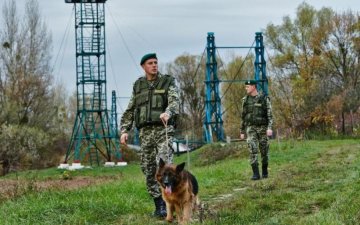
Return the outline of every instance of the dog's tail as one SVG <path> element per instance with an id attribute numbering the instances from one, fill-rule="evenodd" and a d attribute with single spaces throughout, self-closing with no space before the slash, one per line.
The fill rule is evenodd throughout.
<path id="1" fill-rule="evenodd" d="M 197 179 L 190 173 L 189 172 L 190 180 L 190 181 L 192 185 L 192 191 L 195 196 L 197 195 L 199 191 L 199 187 Z"/>

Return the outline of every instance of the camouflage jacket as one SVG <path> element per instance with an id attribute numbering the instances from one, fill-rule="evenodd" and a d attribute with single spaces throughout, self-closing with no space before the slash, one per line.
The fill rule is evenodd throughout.
<path id="1" fill-rule="evenodd" d="M 135 114 L 137 109 L 135 103 L 136 89 L 135 85 L 136 81 L 133 86 L 133 89 L 127 109 L 124 112 L 122 116 L 120 121 L 121 125 L 120 129 L 121 133 L 126 133 L 132 128 L 135 118 Z M 171 82 L 168 88 L 167 93 L 167 105 L 164 112 L 166 113 L 172 118 L 179 114 L 179 101 L 178 90 L 176 85 L 175 82 Z M 159 79 L 163 76 L 167 76 L 169 75 L 164 75 L 160 73 L 158 73 Z M 138 78 L 143 80 L 143 77 Z M 150 81 L 149 80 L 149 85 L 151 85 Z"/>
<path id="2" fill-rule="evenodd" d="M 241 128 L 240 126 L 241 133 L 245 133 L 246 127 L 251 125 L 260 126 L 266 126 L 267 128 L 272 130 L 273 123 L 272 108 L 270 99 L 268 96 L 264 96 L 260 94 L 259 94 L 255 96 L 246 96 L 242 98 L 242 107 L 241 124 Z M 244 108 L 247 108 L 246 104 L 248 104 L 249 98 L 253 98 L 251 100 L 251 104 L 253 104 L 253 108 L 255 108 L 258 106 L 264 107 L 264 111 L 265 111 L 264 115 L 260 115 L 264 117 L 262 121 L 265 123 L 257 124 L 250 121 L 254 121 L 257 119 L 251 117 L 259 116 L 259 114 L 254 114 L 253 112 L 249 112 Z M 264 105 L 260 105 L 263 101 Z"/>

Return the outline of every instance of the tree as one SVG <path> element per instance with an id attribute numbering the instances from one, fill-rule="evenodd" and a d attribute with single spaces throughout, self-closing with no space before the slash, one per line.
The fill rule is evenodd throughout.
<path id="1" fill-rule="evenodd" d="M 168 73 L 173 75 L 177 80 L 179 89 L 181 106 L 180 110 L 181 112 L 180 121 L 181 127 L 178 128 L 185 130 L 184 135 L 186 134 L 191 136 L 195 135 L 196 139 L 202 139 L 203 126 L 204 108 L 204 101 L 205 97 L 204 88 L 204 67 L 201 60 L 200 56 L 184 54 L 176 58 L 174 62 L 167 65 L 167 69 Z"/>
<path id="2" fill-rule="evenodd" d="M 43 149 L 36 149 L 40 157 L 56 155 L 52 147 L 55 142 L 64 138 L 64 133 L 66 129 L 63 125 L 64 121 L 59 118 L 62 111 L 66 112 L 65 105 L 65 90 L 59 86 L 54 85 L 52 79 L 52 70 L 50 65 L 51 55 L 51 36 L 47 29 L 45 22 L 41 18 L 38 2 L 35 0 L 27 0 L 23 19 L 18 15 L 15 0 L 6 0 L 2 8 L 3 16 L 3 24 L 0 30 L 0 43 L 2 43 L 0 54 L 0 124 L 1 128 L 0 133 L 4 134 L 6 130 L 12 131 L 15 129 L 14 133 L 21 133 L 21 130 L 30 131 L 21 137 L 25 139 L 17 143 L 18 150 L 14 147 L 7 148 L 5 145 L 0 146 L 0 160 L 10 167 L 13 166 L 25 157 L 36 156 L 33 154 L 21 154 L 17 151 L 33 151 L 27 143 L 36 143 L 36 146 L 42 146 L 38 141 L 37 137 L 43 132 L 51 136 L 51 142 L 45 142 L 50 145 Z M 12 157 L 13 153 L 21 158 Z M 50 157 L 46 160 L 50 161 Z"/>
<path id="3" fill-rule="evenodd" d="M 334 88 L 333 88 L 335 96 L 341 96 L 341 130 L 344 135 L 346 133 L 345 126 L 345 115 L 356 111 L 360 106 L 360 66 L 359 62 L 360 56 L 360 14 L 356 14 L 351 11 L 338 14 L 335 14 L 330 23 L 331 28 L 329 38 L 324 44 L 321 49 L 324 53 L 324 58 L 326 65 L 324 69 L 324 74 L 331 83 Z M 353 128 L 353 124 L 351 124 L 351 128 Z M 351 132 L 354 129 L 350 129 Z"/>
<path id="4" fill-rule="evenodd" d="M 323 8 L 318 11 L 306 3 L 302 3 L 297 10 L 296 18 L 292 20 L 289 16 L 284 17 L 282 24 L 277 26 L 269 24 L 265 30 L 266 45 L 270 47 L 274 54 L 269 58 L 273 65 L 272 71 L 276 76 L 273 83 L 276 91 L 273 96 L 275 113 L 279 125 L 284 127 L 289 126 L 300 132 L 306 129 L 315 130 L 324 130 L 335 128 L 336 111 L 329 108 L 329 104 L 335 96 L 343 92 L 350 93 L 355 97 L 350 108 L 354 110 L 359 107 L 358 92 L 359 65 L 358 32 L 359 16 L 349 12 L 342 15 L 335 13 L 329 8 Z M 347 112 L 346 107 L 342 106 L 343 112 Z M 350 94 L 343 94 L 344 99 Z M 277 108 L 282 110 L 276 112 Z"/>
<path id="5" fill-rule="evenodd" d="M 244 58 L 240 56 L 234 57 L 225 67 L 220 70 L 221 76 L 223 79 L 228 81 L 221 83 L 222 96 L 221 98 L 223 110 L 224 129 L 226 135 L 234 138 L 238 138 L 240 134 L 240 127 L 242 108 L 242 99 L 246 94 L 243 82 L 238 82 L 238 80 L 242 80 L 253 79 L 254 73 L 254 56 L 250 55 L 249 57 Z"/>
<path id="6" fill-rule="evenodd" d="M 3 8 L 4 22 L 4 28 L 1 33 L 1 41 L 5 50 L 0 53 L 2 68 L 2 83 L 4 83 L 2 90 L 4 98 L 3 104 L 11 105 L 12 110 L 7 112 L 7 118 L 13 119 L 10 123 L 26 124 L 30 126 L 40 126 L 45 130 L 48 122 L 55 112 L 53 103 L 53 96 L 51 78 L 50 58 L 51 37 L 46 28 L 45 23 L 41 20 L 38 7 L 37 0 L 27 0 L 25 8 L 25 14 L 23 22 L 20 26 L 16 8 L 15 1 L 6 1 Z"/>

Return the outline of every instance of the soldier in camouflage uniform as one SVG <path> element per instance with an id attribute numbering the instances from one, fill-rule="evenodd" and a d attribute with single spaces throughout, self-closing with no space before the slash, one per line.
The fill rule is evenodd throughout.
<path id="1" fill-rule="evenodd" d="M 166 206 L 161 196 L 160 188 L 155 178 L 156 170 L 161 157 L 167 163 L 172 163 L 173 159 L 173 153 L 172 144 L 174 132 L 174 118 L 179 114 L 179 102 L 178 91 L 173 77 L 169 75 L 164 75 L 158 72 L 157 58 L 155 53 L 150 53 L 143 56 L 140 63 L 145 72 L 145 76 L 140 77 L 134 84 L 131 98 L 128 106 L 121 119 L 121 143 L 126 144 L 129 132 L 134 122 L 139 131 L 139 135 L 141 146 L 141 168 L 146 178 L 146 182 L 148 193 L 154 198 L 155 208 L 154 215 L 158 217 L 166 217 Z"/>
<path id="2" fill-rule="evenodd" d="M 258 165 L 258 151 L 260 148 L 262 167 L 262 177 L 267 179 L 268 175 L 269 145 L 268 138 L 273 135 L 272 127 L 273 123 L 271 103 L 269 97 L 262 94 L 259 94 L 256 88 L 256 81 L 251 80 L 245 82 L 245 87 L 247 92 L 247 96 L 242 99 L 242 118 L 240 135 L 240 139 L 244 139 L 246 132 L 247 138 L 247 142 L 249 147 L 250 155 L 250 163 L 252 167 L 253 173 L 252 180 L 259 180 L 260 178 L 259 170 Z"/>

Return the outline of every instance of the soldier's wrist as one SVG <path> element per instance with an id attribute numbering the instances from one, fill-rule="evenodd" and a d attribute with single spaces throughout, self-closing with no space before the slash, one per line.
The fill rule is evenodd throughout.
<path id="1" fill-rule="evenodd" d="M 127 134 L 128 132 L 128 131 L 124 129 L 120 131 L 121 136 L 123 134 Z"/>
<path id="2" fill-rule="evenodd" d="M 170 111 L 166 110 L 165 112 L 169 117 L 169 119 L 172 115 L 172 113 Z"/>

